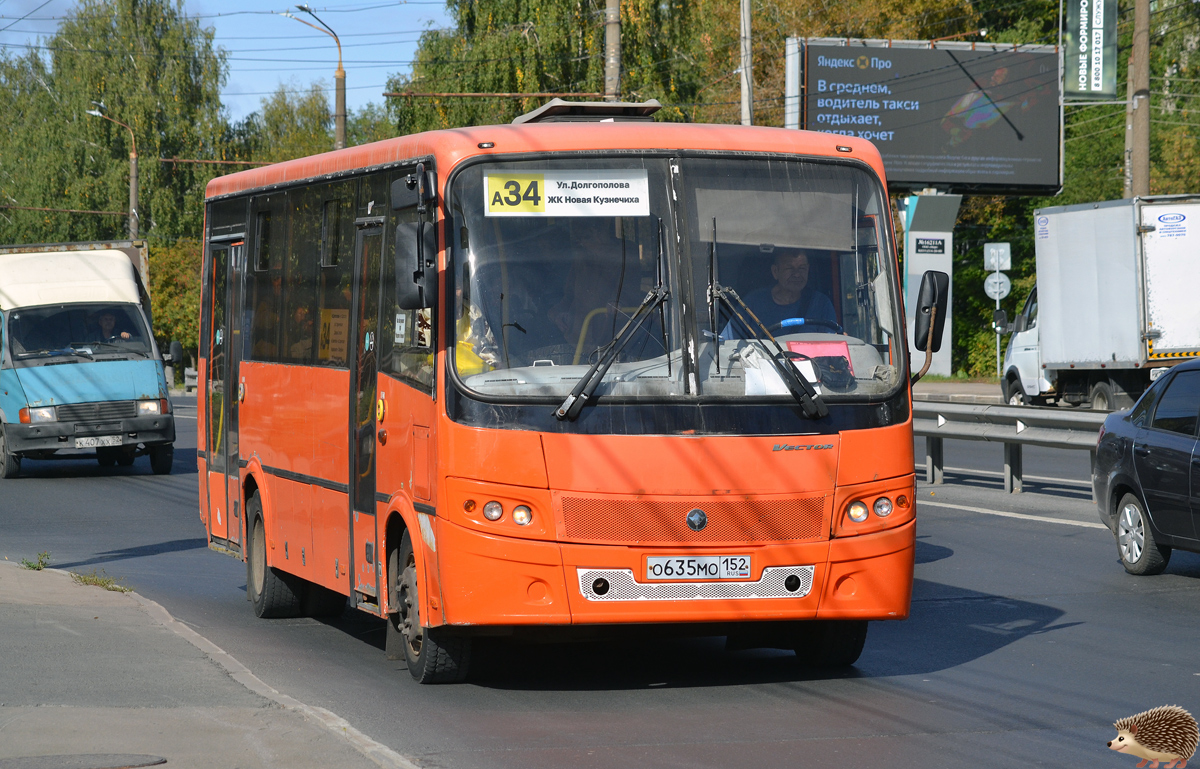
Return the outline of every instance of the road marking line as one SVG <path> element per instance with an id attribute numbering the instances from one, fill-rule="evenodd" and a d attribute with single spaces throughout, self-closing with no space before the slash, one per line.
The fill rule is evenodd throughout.
<path id="1" fill-rule="evenodd" d="M 1077 521 L 1026 514 L 995 510 L 949 503 L 918 500 L 916 505 L 920 506 L 925 505 L 955 509 L 983 514 L 1057 524 L 1108 530 L 1107 526 L 1098 522 Z"/>
<path id="2" fill-rule="evenodd" d="M 319 723 L 335 734 L 345 739 L 358 751 L 384 769 L 420 769 L 415 762 L 365 735 L 344 719 L 329 710 L 304 703 L 271 687 L 256 676 L 245 666 L 225 651 L 174 617 L 160 604 L 134 592 L 129 596 L 144 606 L 151 618 L 174 632 L 200 650 L 221 667 L 235 680 L 251 691 L 275 702 L 285 708 L 296 712 Z"/>
<path id="3" fill-rule="evenodd" d="M 1088 488 L 1092 485 L 1090 481 L 1084 481 L 1057 477 L 1039 476 L 1023 474 L 1023 479 L 1062 483 L 1066 484 L 1083 486 Z M 969 468 L 944 466 L 944 471 L 974 474 L 980 474 L 992 476 L 1003 477 L 1003 471 L 997 471 Z M 922 464 L 916 465 L 914 469 L 916 473 L 923 474 L 927 468 Z"/>

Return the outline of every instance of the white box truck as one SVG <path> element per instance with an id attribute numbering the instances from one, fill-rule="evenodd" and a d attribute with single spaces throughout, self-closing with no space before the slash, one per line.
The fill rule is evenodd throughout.
<path id="1" fill-rule="evenodd" d="M 1006 402 L 1089 406 L 1101 410 L 1128 408 L 1159 373 L 1180 362 L 1200 355 L 1200 302 L 1195 298 L 1200 279 L 1200 194 L 1147 197 L 1047 208 L 1034 211 L 1037 283 L 1013 323 L 1003 368 L 1002 386 Z"/>

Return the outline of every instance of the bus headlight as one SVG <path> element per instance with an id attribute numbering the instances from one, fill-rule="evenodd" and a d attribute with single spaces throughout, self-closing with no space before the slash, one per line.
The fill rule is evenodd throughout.
<path id="1" fill-rule="evenodd" d="M 532 511 L 527 505 L 519 505 L 512 510 L 512 519 L 517 525 L 526 526 L 532 522 Z"/>
<path id="2" fill-rule="evenodd" d="M 869 510 L 867 504 L 860 500 L 852 503 L 849 507 L 847 513 L 848 517 L 856 523 L 860 523 L 866 520 L 869 514 Z"/>
<path id="3" fill-rule="evenodd" d="M 138 416 L 157 415 L 161 414 L 161 406 L 159 400 L 145 400 L 137 402 Z"/>
<path id="4" fill-rule="evenodd" d="M 893 508 L 891 500 L 887 497 L 881 497 L 874 502 L 874 511 L 877 516 L 883 518 L 891 514 Z"/>
<path id="5" fill-rule="evenodd" d="M 24 408 L 19 411 L 19 421 L 25 423 L 40 423 L 53 422 L 57 421 L 55 407 L 51 406 L 44 407 Z"/>
<path id="6" fill-rule="evenodd" d="M 500 519 L 503 514 L 503 507 L 499 502 L 491 501 L 484 505 L 483 510 L 483 514 L 486 519 L 490 521 L 495 521 Z"/>

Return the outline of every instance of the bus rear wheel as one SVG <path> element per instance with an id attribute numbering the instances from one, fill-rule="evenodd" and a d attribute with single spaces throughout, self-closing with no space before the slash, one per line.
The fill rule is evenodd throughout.
<path id="1" fill-rule="evenodd" d="M 860 656 L 864 646 L 867 632 L 867 620 L 816 620 L 805 624 L 796 638 L 794 649 L 801 663 L 816 667 L 829 668 L 847 667 L 853 665 Z"/>
<path id="2" fill-rule="evenodd" d="M 256 491 L 246 503 L 247 516 L 251 522 L 247 555 L 247 589 L 257 618 L 280 618 L 301 616 L 302 606 L 302 593 L 299 579 L 275 570 L 267 564 L 265 527 L 263 521 L 261 501 Z"/>
<path id="3" fill-rule="evenodd" d="M 385 652 L 389 659 L 404 659 L 410 673 L 418 683 L 426 684 L 462 682 L 467 677 L 471 656 L 471 641 L 469 637 L 453 635 L 448 629 L 423 626 L 420 616 L 420 597 L 414 551 L 409 533 L 405 530 L 398 548 L 391 549 L 388 556 L 389 606 Z"/>

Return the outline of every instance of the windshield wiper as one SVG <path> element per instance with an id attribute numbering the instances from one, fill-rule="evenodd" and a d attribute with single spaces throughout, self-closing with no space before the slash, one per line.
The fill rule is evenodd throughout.
<path id="1" fill-rule="evenodd" d="M 743 301 L 734 289 L 722 286 L 716 281 L 715 270 L 716 235 L 716 219 L 713 223 L 713 242 L 710 249 L 710 280 L 708 292 L 710 307 L 710 318 L 715 320 L 719 303 L 723 302 L 752 337 L 760 343 L 788 390 L 801 407 L 806 417 L 814 419 L 828 417 L 829 411 L 824 401 L 791 360 L 775 338 Z M 720 331 L 713 325 L 713 332 L 717 340 L 718 360 L 720 347 Z M 744 318 L 741 311 L 745 311 L 758 327 L 758 331 Z M 768 339 L 777 352 L 773 356 L 765 348 Z"/>
<path id="2" fill-rule="evenodd" d="M 94 357 L 89 353 L 83 350 L 78 350 L 68 347 L 57 349 L 45 349 L 25 352 L 17 355 L 18 359 L 24 359 L 44 357 L 50 357 L 66 355 L 71 355 L 85 357 L 94 361 Z"/>
<path id="3" fill-rule="evenodd" d="M 627 343 L 657 307 L 665 301 L 669 293 L 662 284 L 660 272 L 660 283 L 650 290 L 635 312 L 611 341 L 601 349 L 601 353 L 597 360 L 587 371 L 561 405 L 554 413 L 558 420 L 574 420 L 593 397 L 594 392 Z"/>

